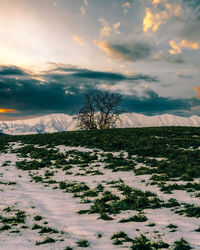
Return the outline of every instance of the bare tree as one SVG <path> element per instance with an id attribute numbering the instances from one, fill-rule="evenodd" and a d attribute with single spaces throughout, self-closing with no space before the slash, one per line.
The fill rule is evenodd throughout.
<path id="1" fill-rule="evenodd" d="M 119 116 L 122 112 L 119 108 L 122 99 L 121 95 L 117 93 L 113 93 L 108 91 L 103 91 L 98 90 L 94 91 L 90 91 L 86 93 L 84 97 L 85 101 L 83 105 L 80 109 L 78 114 L 75 117 L 76 122 L 77 126 L 81 129 L 107 129 L 114 128 L 116 124 L 116 121 L 119 120 Z"/>

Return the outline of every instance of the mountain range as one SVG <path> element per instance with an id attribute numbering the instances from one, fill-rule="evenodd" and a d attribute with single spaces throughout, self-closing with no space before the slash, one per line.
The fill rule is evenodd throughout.
<path id="1" fill-rule="evenodd" d="M 26 134 L 48 133 L 66 131 L 70 131 L 77 130 L 74 122 L 73 117 L 65 114 L 53 114 L 39 117 L 32 119 L 22 120 L 4 121 L 0 121 L 0 133 L 15 135 Z M 196 127 L 200 127 L 200 116 L 183 117 L 167 114 L 152 116 L 146 116 L 141 114 L 135 113 L 125 113 L 121 115 L 121 120 L 116 127 L 121 128 L 144 127 L 151 127 L 174 126 L 183 126 Z"/>

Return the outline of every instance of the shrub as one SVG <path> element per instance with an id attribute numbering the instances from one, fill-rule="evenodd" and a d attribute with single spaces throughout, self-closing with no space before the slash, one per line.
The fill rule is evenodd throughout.
<path id="1" fill-rule="evenodd" d="M 187 241 L 182 238 L 178 241 L 175 241 L 174 244 L 173 250 L 188 250 L 192 249 L 192 248 Z"/>
<path id="2" fill-rule="evenodd" d="M 135 215 L 131 217 L 130 217 L 127 219 L 123 219 L 118 222 L 123 223 L 134 221 L 132 222 L 144 222 L 148 220 L 148 219 L 145 215 L 141 214 L 137 214 L 139 215 Z"/>
<path id="3" fill-rule="evenodd" d="M 90 246 L 88 245 L 90 245 L 88 240 L 84 239 L 79 239 L 79 241 L 78 239 L 76 243 L 77 245 L 77 246 L 81 247 L 85 247 L 86 248 Z"/>
<path id="4" fill-rule="evenodd" d="M 50 243 L 54 243 L 57 241 L 55 239 L 48 237 L 47 236 L 44 240 L 39 242 L 37 240 L 36 245 L 38 245 Z"/>

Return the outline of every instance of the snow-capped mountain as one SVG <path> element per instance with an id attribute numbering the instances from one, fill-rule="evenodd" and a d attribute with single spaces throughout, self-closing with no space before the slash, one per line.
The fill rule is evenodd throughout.
<path id="1" fill-rule="evenodd" d="M 28 134 L 47 133 L 76 130 L 77 129 L 74 122 L 73 117 L 65 114 L 53 114 L 31 119 L 26 120 L 4 121 L 0 121 L 0 133 L 10 134 L 14 135 L 21 134 Z M 121 115 L 121 121 L 117 123 L 117 127 L 125 128 L 138 127 L 149 127 L 172 126 L 183 126 L 200 127 L 200 116 L 192 116 L 188 118 L 184 117 L 176 116 L 168 114 L 153 116 L 146 116 L 141 114 L 133 113 L 125 113 Z"/>
<path id="2" fill-rule="evenodd" d="M 28 134 L 47 133 L 58 132 L 70 130 L 74 130 L 75 126 L 73 120 L 73 116 L 71 116 L 63 114 L 50 114 L 52 115 L 48 115 L 31 119 L 24 120 L 4 121 L 0 121 L 0 132 L 7 134 L 17 135 L 22 134 Z"/>

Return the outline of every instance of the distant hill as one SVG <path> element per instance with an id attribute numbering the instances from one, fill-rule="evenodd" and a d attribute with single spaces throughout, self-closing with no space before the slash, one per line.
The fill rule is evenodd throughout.
<path id="1" fill-rule="evenodd" d="M 0 131 L 6 134 L 10 134 L 14 135 L 21 134 L 27 134 L 48 133 L 66 131 L 72 131 L 77 129 L 74 124 L 73 117 L 65 114 L 53 114 L 31 119 L 26 120 L 6 121 L 0 121 Z M 125 113 L 121 115 L 121 122 L 118 122 L 117 127 L 120 128 L 143 127 L 152 127 L 173 126 L 200 127 L 200 117 L 198 116 L 184 117 L 176 116 L 168 114 L 153 116 L 146 116 L 141 114 L 133 113 Z"/>

